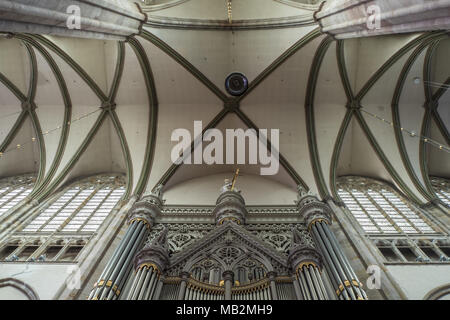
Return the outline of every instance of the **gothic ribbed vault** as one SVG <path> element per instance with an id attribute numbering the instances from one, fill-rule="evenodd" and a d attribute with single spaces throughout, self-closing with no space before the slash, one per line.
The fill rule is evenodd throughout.
<path id="1" fill-rule="evenodd" d="M 449 153 L 420 140 L 417 135 L 424 135 L 448 147 L 450 119 L 449 107 L 450 94 L 442 83 L 448 84 L 450 40 L 445 32 L 397 35 L 337 41 L 320 32 L 311 17 L 317 6 L 288 0 L 270 1 L 260 8 L 272 13 L 267 22 L 259 19 L 268 12 L 248 9 L 256 6 L 248 1 L 233 1 L 233 17 L 235 28 L 220 28 L 220 21 L 227 19 L 223 0 L 208 7 L 209 16 L 202 16 L 203 0 L 160 1 L 160 5 L 143 9 L 150 16 L 143 33 L 125 42 L 81 39 L 23 34 L 0 37 L 0 176 L 4 177 L 35 172 L 38 178 L 30 197 L 41 201 L 69 181 L 104 172 L 124 173 L 127 177 L 127 196 L 139 195 L 163 183 L 168 204 L 190 200 L 190 204 L 212 204 L 218 193 L 217 186 L 224 177 L 230 177 L 237 166 L 206 165 L 178 166 L 171 163 L 170 152 L 175 143 L 169 140 L 175 128 L 185 128 L 193 132 L 193 120 L 202 120 L 205 128 L 231 129 L 238 128 L 280 128 L 280 170 L 275 176 L 258 177 L 259 165 L 239 165 L 241 173 L 240 184 L 249 204 L 262 204 L 257 191 L 263 180 L 268 190 L 277 190 L 276 196 L 266 198 L 267 204 L 291 204 L 296 197 L 295 186 L 301 184 L 324 198 L 338 196 L 335 189 L 336 178 L 345 175 L 366 176 L 386 181 L 420 205 L 436 199 L 428 176 L 450 177 Z M 235 70 L 244 73 L 249 79 L 249 91 L 235 99 L 226 93 L 224 83 L 226 76 Z M 415 132 L 416 137 L 406 133 L 402 128 Z M 213 194 L 191 199 L 194 194 Z"/>

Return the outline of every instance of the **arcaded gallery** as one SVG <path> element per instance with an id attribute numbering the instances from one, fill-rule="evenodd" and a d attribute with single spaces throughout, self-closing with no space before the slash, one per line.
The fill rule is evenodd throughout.
<path id="1" fill-rule="evenodd" d="M 0 300 L 450 300 L 450 34 L 450 0 L 59 0 L 0 0 Z"/>

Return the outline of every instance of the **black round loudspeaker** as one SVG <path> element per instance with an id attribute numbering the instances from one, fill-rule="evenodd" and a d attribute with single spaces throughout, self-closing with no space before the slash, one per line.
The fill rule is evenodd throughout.
<path id="1" fill-rule="evenodd" d="M 225 82 L 225 86 L 228 93 L 234 96 L 239 96 L 243 94 L 248 88 L 248 79 L 241 73 L 232 73 L 226 78 Z"/>

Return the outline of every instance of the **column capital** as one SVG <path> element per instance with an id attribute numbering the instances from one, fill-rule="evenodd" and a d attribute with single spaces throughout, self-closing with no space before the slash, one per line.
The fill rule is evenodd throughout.
<path id="1" fill-rule="evenodd" d="M 191 274 L 187 271 L 183 271 L 180 273 L 180 277 L 183 278 L 181 279 L 185 281 L 189 279 Z"/>
<path id="2" fill-rule="evenodd" d="M 230 270 L 225 270 L 222 274 L 223 279 L 226 281 L 228 280 L 232 282 L 234 277 L 234 272 Z"/>
<path id="3" fill-rule="evenodd" d="M 267 271 L 267 275 L 269 279 L 270 280 L 272 281 L 273 279 L 274 281 L 277 276 L 278 275 L 277 272 L 273 271 L 269 271 L 268 273 Z"/>
<path id="4" fill-rule="evenodd" d="M 319 200 L 317 196 L 309 191 L 307 192 L 301 187 L 299 185 L 298 190 L 299 190 L 298 199 L 296 203 L 299 210 L 300 215 L 303 216 L 306 226 L 310 229 L 313 224 L 318 221 L 323 221 L 329 224 L 333 223 L 332 222 L 332 209 L 325 203 Z"/>
<path id="5" fill-rule="evenodd" d="M 132 223 L 134 221 L 142 221 L 150 228 L 152 228 L 155 222 L 156 217 L 160 215 L 163 205 L 161 198 L 151 194 L 146 196 L 145 196 L 134 204 L 129 211 L 128 216 L 128 223 Z"/>

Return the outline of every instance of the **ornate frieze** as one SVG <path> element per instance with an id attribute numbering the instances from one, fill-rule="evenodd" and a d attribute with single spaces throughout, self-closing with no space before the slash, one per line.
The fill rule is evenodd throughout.
<path id="1" fill-rule="evenodd" d="M 214 224 L 186 224 L 182 223 L 180 224 L 156 224 L 153 228 L 148 237 L 144 245 L 150 245 L 154 239 L 161 231 L 165 226 L 168 230 L 167 239 L 168 239 L 169 253 L 174 254 L 180 252 L 187 246 L 202 238 L 209 232 L 214 228 Z"/>

